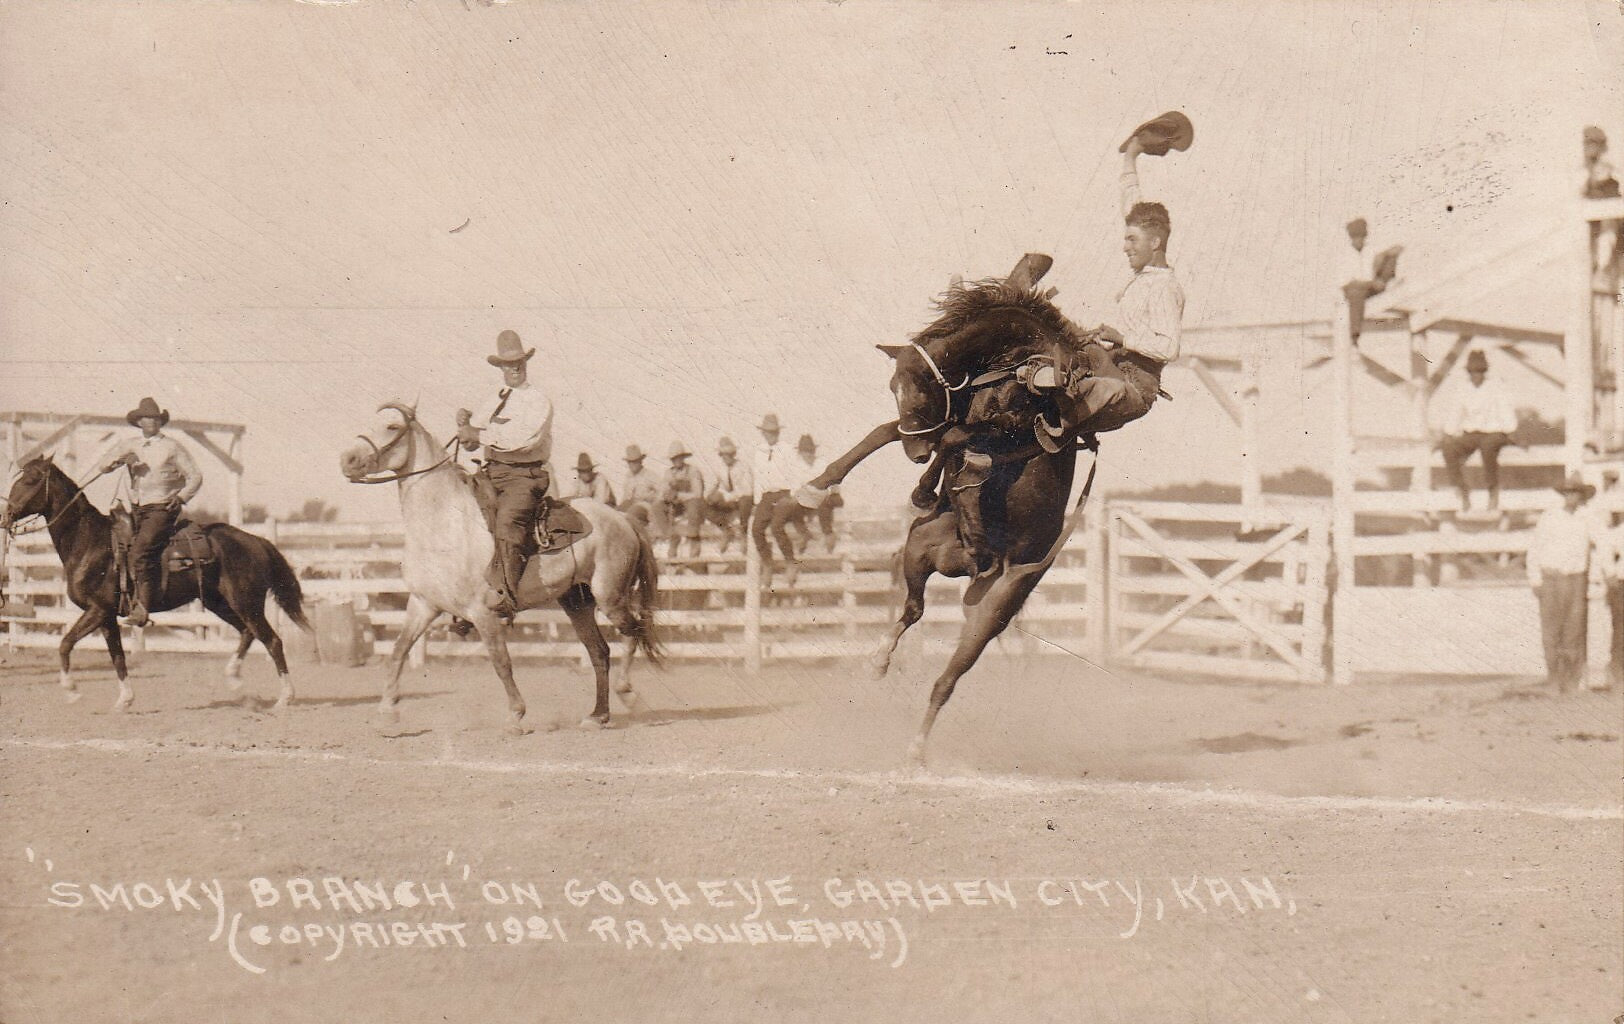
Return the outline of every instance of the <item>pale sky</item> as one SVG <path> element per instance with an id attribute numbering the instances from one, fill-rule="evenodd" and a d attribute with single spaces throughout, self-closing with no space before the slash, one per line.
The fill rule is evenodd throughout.
<path id="1" fill-rule="evenodd" d="M 1053 254 L 1059 305 L 1077 321 L 1102 321 L 1129 273 L 1120 250 L 1116 146 L 1136 122 L 1176 107 L 1197 126 L 1191 150 L 1142 162 L 1145 190 L 1173 211 L 1171 257 L 1187 293 L 1187 326 L 1328 316 L 1332 260 L 1350 215 L 1370 218 L 1374 244 L 1405 243 L 1405 274 L 1418 277 L 1553 219 L 1578 180 L 1580 126 L 1596 122 L 1624 146 L 1624 17 L 1618 4 L 1426 3 L 689 3 L 104 3 L 5 3 L 0 24 L 0 408 L 120 414 L 151 393 L 177 416 L 247 424 L 246 498 L 282 513 L 314 495 L 340 505 L 347 520 L 393 517 L 393 489 L 346 485 L 335 456 L 385 398 L 412 398 L 443 437 L 458 406 L 476 406 L 500 381 L 484 359 L 505 327 L 539 349 L 531 374 L 557 402 L 556 463 L 588 449 L 616 480 L 627 442 L 661 455 L 674 437 L 707 454 L 724 431 L 745 444 L 768 409 L 833 455 L 890 413 L 889 362 L 871 347 L 918 331 L 948 277 L 1002 274 L 1028 249 Z M 1235 476 L 1237 434 L 1186 371 L 1168 373 L 1177 400 L 1110 440 L 1104 470 L 1117 487 Z M 1266 471 L 1312 462 L 1329 401 L 1301 370 L 1304 351 L 1270 353 Z M 896 454 L 860 469 L 848 489 L 858 500 L 904 501 L 912 472 Z M 221 506 L 218 469 L 202 501 Z"/>

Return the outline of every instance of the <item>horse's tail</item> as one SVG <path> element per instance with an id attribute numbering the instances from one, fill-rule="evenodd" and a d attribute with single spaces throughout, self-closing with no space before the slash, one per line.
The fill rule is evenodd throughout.
<path id="1" fill-rule="evenodd" d="M 639 544 L 638 558 L 631 596 L 628 605 L 634 627 L 632 652 L 643 650 L 651 664 L 660 668 L 664 663 L 665 651 L 658 634 L 655 609 L 657 601 L 659 568 L 653 544 L 644 528 L 635 520 L 629 520 Z"/>
<path id="2" fill-rule="evenodd" d="M 296 625 L 308 631 L 312 628 L 305 616 L 302 607 L 303 597 L 302 588 L 295 570 L 272 542 L 255 534 L 222 524 L 210 530 L 217 543 L 219 538 L 216 532 L 222 530 L 231 541 L 258 551 L 263 558 L 270 592 L 287 618 Z"/>
<path id="3" fill-rule="evenodd" d="M 270 588 L 277 604 L 292 623 L 308 631 L 312 628 L 302 610 L 302 588 L 295 571 L 276 546 L 268 541 L 264 541 L 270 577 Z"/>

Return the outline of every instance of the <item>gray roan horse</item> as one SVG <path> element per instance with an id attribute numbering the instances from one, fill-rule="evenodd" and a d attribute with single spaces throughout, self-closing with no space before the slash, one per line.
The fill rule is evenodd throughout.
<path id="1" fill-rule="evenodd" d="M 494 544 L 469 478 L 418 420 L 414 406 L 390 401 L 379 407 L 383 422 L 340 455 L 341 470 L 351 482 L 397 482 L 406 538 L 401 570 L 410 594 L 405 621 L 392 652 L 379 712 L 388 721 L 398 720 L 399 679 L 410 648 L 443 612 L 462 618 L 477 628 L 508 697 L 511 731 L 518 732 L 526 707 L 515 683 L 504 623 L 485 605 L 486 575 Z M 517 595 L 521 610 L 556 604 L 563 609 L 590 656 L 596 678 L 596 701 L 583 726 L 609 725 L 610 650 L 596 619 L 597 604 L 627 640 L 621 673 L 615 689 L 629 708 L 635 699 L 629 680 L 630 663 L 639 648 L 658 666 L 662 653 L 655 631 L 654 612 L 658 570 L 652 546 L 641 528 L 623 513 L 590 499 L 573 499 L 568 503 L 590 523 L 592 532 L 566 548 L 538 554 L 530 560 Z"/>
<path id="2" fill-rule="evenodd" d="M 1005 568 L 988 586 L 971 588 L 965 596 L 965 617 L 956 648 L 934 684 L 925 717 L 909 751 L 909 760 L 922 764 L 929 732 L 960 678 L 975 664 L 988 644 L 1008 626 L 1075 529 L 1093 479 L 1092 468 L 1071 516 L 1066 514 L 1079 446 L 1094 448 L 1093 437 L 1057 436 L 1046 446 L 1033 442 L 1036 419 L 1057 420 L 1053 397 L 1031 391 L 1012 377 L 1012 368 L 1030 361 L 1066 366 L 1085 341 L 1043 294 L 999 280 L 952 288 L 939 304 L 942 316 L 905 346 L 878 346 L 895 361 L 891 386 L 901 418 L 881 425 L 808 484 L 813 491 L 839 483 L 864 457 L 897 440 L 913 462 L 928 462 L 936 442 L 947 446 L 926 481 L 940 477 L 941 461 L 959 458 L 966 441 L 992 456 L 995 468 L 982 490 L 1002 496 L 997 508 L 986 509 L 989 536 Z M 900 618 L 873 659 L 876 676 L 884 675 L 901 635 L 923 616 L 926 581 L 933 572 L 953 578 L 972 575 L 976 568 L 961 542 L 957 519 L 943 487 L 943 496 L 911 525 L 902 553 L 902 572 L 907 592 Z"/>

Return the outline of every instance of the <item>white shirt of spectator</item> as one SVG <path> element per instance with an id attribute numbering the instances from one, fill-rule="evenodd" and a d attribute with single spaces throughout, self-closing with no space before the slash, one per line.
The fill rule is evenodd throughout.
<path id="1" fill-rule="evenodd" d="M 774 491 L 786 491 L 795 489 L 801 482 L 794 464 L 797 460 L 794 451 L 781 441 L 775 445 L 768 445 L 764 440 L 756 445 L 753 453 L 752 474 L 754 478 L 754 498 L 759 499 L 763 494 Z"/>
<path id="2" fill-rule="evenodd" d="M 1561 574 L 1584 574 L 1589 572 L 1591 549 L 1596 540 L 1596 531 L 1590 515 L 1582 508 L 1577 512 L 1568 512 L 1565 507 L 1555 507 L 1544 512 L 1531 538 L 1527 555 L 1527 576 L 1530 584 L 1538 587 L 1544 573 Z"/>
<path id="3" fill-rule="evenodd" d="M 1518 419 L 1509 391 L 1497 381 L 1486 379 L 1479 387 L 1468 383 L 1456 393 L 1444 416 L 1443 429 L 1446 434 L 1457 436 L 1470 432 L 1511 434 L 1517 428 Z"/>

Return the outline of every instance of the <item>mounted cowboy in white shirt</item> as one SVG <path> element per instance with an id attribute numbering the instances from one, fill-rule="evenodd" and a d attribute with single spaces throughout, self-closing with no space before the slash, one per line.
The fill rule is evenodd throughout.
<path id="1" fill-rule="evenodd" d="M 550 499 L 553 406 L 548 397 L 528 380 L 527 365 L 537 350 L 524 348 L 518 333 L 506 329 L 498 335 L 496 354 L 487 357 L 488 362 L 502 371 L 504 385 L 479 416 L 459 410 L 457 438 L 465 450 L 484 449 L 481 473 L 496 496 L 491 524 L 496 546 L 491 570 L 495 586 L 486 603 L 509 621 L 517 609 L 515 596 L 528 561 L 535 552 L 538 523 L 545 535 Z"/>
<path id="2" fill-rule="evenodd" d="M 177 524 L 183 505 L 198 494 L 204 479 L 190 453 L 161 430 L 170 420 L 169 410 L 161 410 L 153 398 L 147 396 L 125 416 L 128 422 L 141 430 L 141 437 L 118 441 L 101 454 L 96 463 L 105 474 L 127 466 L 129 492 L 134 525 L 128 560 L 136 586 L 126 622 L 132 626 L 146 626 L 161 585 L 163 548 Z"/>

